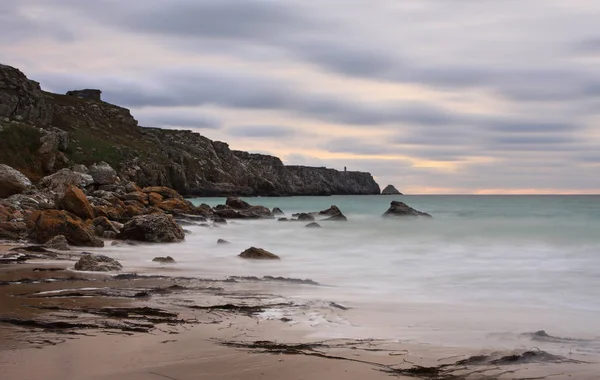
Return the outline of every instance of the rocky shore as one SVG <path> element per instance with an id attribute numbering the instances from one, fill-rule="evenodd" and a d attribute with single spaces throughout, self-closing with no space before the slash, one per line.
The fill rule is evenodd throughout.
<path id="1" fill-rule="evenodd" d="M 379 194 L 381 189 L 368 172 L 340 171 L 323 167 L 285 166 L 278 157 L 231 150 L 227 143 L 211 140 L 195 132 L 141 127 L 128 110 L 102 101 L 100 90 L 69 91 L 65 96 L 42 91 L 38 83 L 29 79 L 16 68 L 0 64 L 0 162 L 19 170 L 33 181 L 64 168 L 71 168 L 77 164 L 90 165 L 104 161 L 114 168 L 121 179 L 137 183 L 140 187 L 161 186 L 172 188 L 186 196 L 288 196 L 292 195 Z"/>

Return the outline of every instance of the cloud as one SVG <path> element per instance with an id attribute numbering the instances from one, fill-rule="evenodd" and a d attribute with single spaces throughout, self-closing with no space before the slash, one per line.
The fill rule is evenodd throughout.
<path id="1" fill-rule="evenodd" d="M 258 138 L 268 138 L 272 137 L 276 138 L 283 137 L 288 137 L 296 134 L 295 130 L 289 127 L 268 125 L 250 125 L 246 126 L 237 126 L 226 129 L 228 133 L 233 136 L 243 137 Z"/>

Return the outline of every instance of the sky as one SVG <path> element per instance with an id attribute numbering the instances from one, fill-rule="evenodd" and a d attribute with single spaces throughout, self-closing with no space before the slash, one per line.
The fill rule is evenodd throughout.
<path id="1" fill-rule="evenodd" d="M 371 172 L 382 187 L 392 184 L 406 194 L 447 194 L 600 193 L 600 0 L 245 0 L 1 0 L 0 5 L 0 63 L 17 67 L 48 91 L 63 93 L 71 89 L 100 88 L 105 101 L 127 107 L 143 126 L 193 130 L 212 139 L 228 142 L 233 149 L 276 155 L 287 164 L 324 166 Z"/>

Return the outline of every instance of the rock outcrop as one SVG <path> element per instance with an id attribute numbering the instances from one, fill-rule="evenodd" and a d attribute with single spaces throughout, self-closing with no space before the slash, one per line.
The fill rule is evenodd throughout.
<path id="1" fill-rule="evenodd" d="M 414 209 L 402 202 L 396 201 L 392 201 L 390 207 L 382 216 L 385 217 L 409 217 L 420 216 L 432 218 L 430 214 L 423 212 Z"/>
<path id="2" fill-rule="evenodd" d="M 6 66 L 0 66 L 0 123 L 5 117 L 13 129 L 12 134 L 22 134 L 23 139 L 31 143 L 30 153 L 19 161 L 20 165 L 12 165 L 7 153 L 0 151 L 0 163 L 6 163 L 15 168 L 41 177 L 49 172 L 78 164 L 91 165 L 102 161 L 116 170 L 105 180 L 94 177 L 95 181 L 110 182 L 118 176 L 122 181 L 132 181 L 142 186 L 166 186 L 188 196 L 251 196 L 363 194 L 380 194 L 380 188 L 369 173 L 339 171 L 322 167 L 286 166 L 276 157 L 233 150 L 225 143 L 211 140 L 195 132 L 140 127 L 127 109 L 101 101 L 98 90 L 77 90 L 65 95 L 44 93 L 36 82 L 30 81 L 19 70 Z M 68 150 L 62 143 L 68 141 Z M 37 149 L 44 144 L 42 152 Z"/>
<path id="3" fill-rule="evenodd" d="M 251 247 L 240 254 L 239 257 L 246 259 L 265 260 L 280 260 L 280 257 L 276 255 L 261 248 Z"/>
<path id="4" fill-rule="evenodd" d="M 113 271 L 119 271 L 122 269 L 122 265 L 116 260 L 104 255 L 96 255 L 89 253 L 84 253 L 79 260 L 74 266 L 75 270 L 84 271 L 106 272 Z"/>
<path id="5" fill-rule="evenodd" d="M 114 184 L 117 180 L 117 173 L 108 163 L 104 162 L 99 162 L 101 163 L 91 165 L 88 169 L 89 174 L 91 175 L 95 184 L 102 185 L 110 185 Z"/>
<path id="6" fill-rule="evenodd" d="M 402 193 L 397 190 L 392 184 L 388 185 L 382 190 L 381 194 L 384 195 L 402 195 Z"/>
<path id="7" fill-rule="evenodd" d="M 67 240 L 64 235 L 58 235 L 48 241 L 43 246 L 53 249 L 66 251 L 70 250 L 70 247 Z"/>
<path id="8" fill-rule="evenodd" d="M 87 225 L 78 217 L 66 211 L 54 210 L 38 210 L 32 212 L 29 216 L 27 223 L 30 229 L 30 238 L 37 242 L 42 244 L 59 235 L 64 235 L 70 245 L 79 246 L 100 247 L 104 246 L 103 241 L 97 238 L 91 228 Z"/>
<path id="9" fill-rule="evenodd" d="M 18 194 L 22 192 L 29 187 L 32 183 L 27 177 L 17 170 L 3 164 L 0 164 L 0 198 L 4 198 L 10 196 L 14 194 Z"/>
<path id="10" fill-rule="evenodd" d="M 130 221 L 125 224 L 117 236 L 118 239 L 160 243 L 179 242 L 184 240 L 185 234 L 183 230 L 175 221 L 172 216 L 164 214 L 152 214 L 133 217 Z"/>

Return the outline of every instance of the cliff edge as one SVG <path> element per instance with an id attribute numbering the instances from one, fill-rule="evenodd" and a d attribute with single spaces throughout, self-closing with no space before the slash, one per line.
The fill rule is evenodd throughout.
<path id="1" fill-rule="evenodd" d="M 28 79 L 20 70 L 0 64 L 0 162 L 18 169 L 33 181 L 62 168 L 71 168 L 78 164 L 89 165 L 103 161 L 115 168 L 122 179 L 134 181 L 141 186 L 168 186 L 188 196 L 216 196 L 237 195 L 250 196 L 362 194 L 380 194 L 380 188 L 369 173 L 339 171 L 322 167 L 285 166 L 278 157 L 232 150 L 225 142 L 213 141 L 198 133 L 184 130 L 170 130 L 141 127 L 127 109 L 101 101 L 99 90 L 71 91 L 66 95 L 43 92 L 38 83 Z"/>

